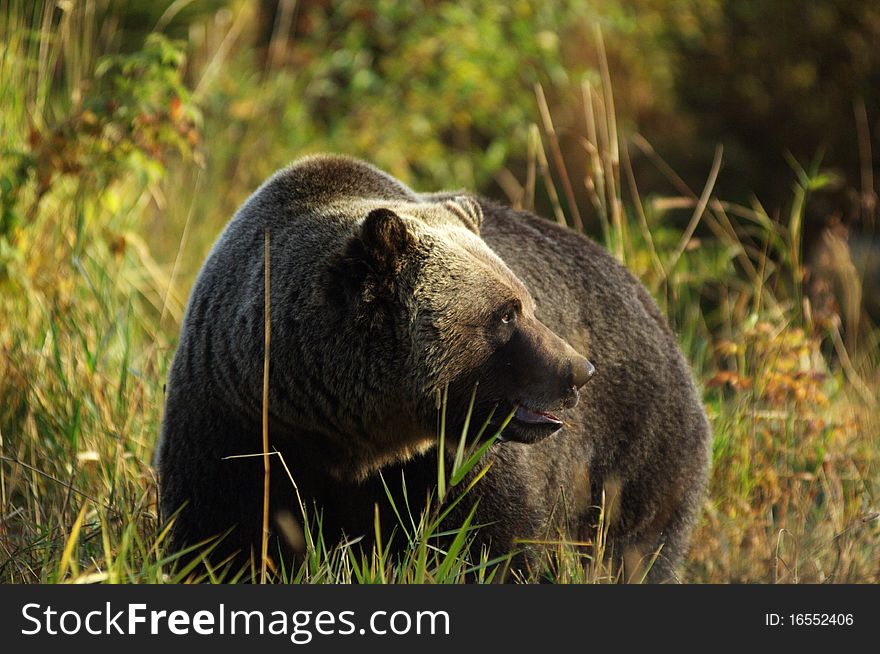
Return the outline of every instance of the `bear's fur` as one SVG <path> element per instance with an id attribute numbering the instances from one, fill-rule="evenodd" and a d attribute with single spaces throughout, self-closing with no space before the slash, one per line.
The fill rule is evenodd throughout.
<path id="1" fill-rule="evenodd" d="M 669 580 L 684 551 L 705 490 L 710 435 L 704 412 L 674 335 L 646 290 L 625 268 L 589 239 L 534 215 L 461 194 L 418 194 L 374 167 L 349 158 L 325 155 L 303 159 L 273 176 L 242 205 L 210 253 L 193 289 L 169 379 L 161 439 L 156 457 L 164 515 L 176 514 L 171 541 L 179 549 L 225 533 L 214 557 L 259 551 L 262 514 L 262 457 L 226 458 L 260 452 L 264 322 L 264 233 L 268 229 L 271 253 L 270 444 L 281 453 L 297 484 L 299 498 L 277 458 L 272 462 L 271 515 L 298 514 L 299 499 L 323 512 L 323 534 L 329 539 L 373 534 L 374 503 L 387 504 L 379 472 L 388 480 L 406 479 L 410 502 L 423 496 L 436 480 L 437 398 L 447 391 L 447 434 L 459 434 L 476 387 L 471 425 L 481 425 L 491 414 L 495 423 L 520 407 L 502 437 L 485 455 L 492 465 L 473 491 L 479 499 L 476 523 L 485 523 L 477 541 L 499 555 L 515 549 L 515 540 L 552 537 L 591 538 L 604 494 L 609 540 L 618 558 L 649 557 L 661 550 L 648 579 Z"/>

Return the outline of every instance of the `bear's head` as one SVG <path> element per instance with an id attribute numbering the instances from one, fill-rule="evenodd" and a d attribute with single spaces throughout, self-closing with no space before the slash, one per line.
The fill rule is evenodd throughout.
<path id="1" fill-rule="evenodd" d="M 399 430 L 411 429 L 415 439 L 437 440 L 438 398 L 445 397 L 448 441 L 456 443 L 469 414 L 472 435 L 486 423 L 498 426 L 513 414 L 501 437 L 525 443 L 538 442 L 564 427 L 564 410 L 577 404 L 579 390 L 595 372 L 592 364 L 535 316 L 535 302 L 524 284 L 479 236 L 482 214 L 479 204 L 471 198 L 461 196 L 417 202 L 365 203 L 361 210 L 364 216 L 333 267 L 330 300 L 338 317 L 362 332 L 365 346 L 389 362 L 369 369 L 390 376 L 379 386 L 393 388 L 388 419 Z"/>

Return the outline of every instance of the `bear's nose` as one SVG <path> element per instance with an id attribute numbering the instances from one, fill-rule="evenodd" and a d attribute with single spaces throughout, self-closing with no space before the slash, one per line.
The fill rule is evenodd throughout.
<path id="1" fill-rule="evenodd" d="M 572 362 L 572 387 L 578 389 L 585 385 L 594 375 L 596 371 L 595 366 L 587 359 L 582 358 Z"/>

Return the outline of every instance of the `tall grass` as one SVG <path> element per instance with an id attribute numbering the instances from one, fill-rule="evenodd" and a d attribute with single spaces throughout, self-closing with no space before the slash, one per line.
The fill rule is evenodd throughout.
<path id="1" fill-rule="evenodd" d="M 246 571 L 179 564 L 163 549 L 168 527 L 157 520 L 155 476 L 150 463 L 159 429 L 164 384 L 188 288 L 208 247 L 234 208 L 264 175 L 298 153 L 272 150 L 274 123 L 252 106 L 284 103 L 288 78 L 229 63 L 255 19 L 246 8 L 195 28 L 187 62 L 178 48 L 158 38 L 138 53 L 112 59 L 119 41 L 103 3 L 10 3 L 0 17 L 0 380 L 0 579 L 5 582 L 142 582 L 259 580 L 260 562 Z M 625 138 L 617 127 L 610 75 L 602 56 L 598 82 L 582 86 L 586 178 L 571 178 L 543 91 L 538 87 L 524 181 L 505 177 L 510 203 L 531 209 L 538 195 L 550 198 L 555 219 L 579 228 L 593 212 L 604 244 L 645 282 L 670 318 L 698 379 L 715 436 L 711 488 L 682 579 L 692 582 L 875 582 L 880 580 L 880 520 L 878 516 L 878 369 L 877 333 L 869 331 L 857 347 L 835 318 L 818 316 L 804 291 L 803 214 L 811 192 L 825 183 L 819 167 L 797 167 L 789 214 L 771 217 L 756 201 L 751 207 L 728 203 L 712 194 L 724 158 L 720 149 L 701 189 L 691 189 L 638 134 Z M 505 563 L 469 551 L 474 514 L 448 534 L 437 509 L 420 512 L 394 505 L 405 554 L 397 560 L 380 538 L 372 550 L 326 540 L 319 516 L 307 516 L 302 566 L 294 570 L 268 570 L 270 579 L 308 583 L 356 581 L 362 583 L 491 581 L 504 573 Z M 573 543 L 549 534 L 545 576 L 559 582 L 621 581 L 607 566 L 602 519 L 591 543 Z M 440 500 L 478 460 L 462 445 L 449 469 L 438 470 Z M 634 166 L 653 166 L 669 180 L 669 194 L 644 198 L 637 188 Z M 574 189 L 586 188 L 592 206 L 577 208 Z M 233 101 L 211 104 L 213 92 Z"/>

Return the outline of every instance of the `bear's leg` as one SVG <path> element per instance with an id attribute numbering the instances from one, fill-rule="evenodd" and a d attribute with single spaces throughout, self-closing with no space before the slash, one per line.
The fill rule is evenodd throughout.
<path id="1" fill-rule="evenodd" d="M 261 457 L 226 458 L 233 455 L 253 454 L 259 451 L 259 438 L 244 438 L 235 420 L 218 412 L 194 412 L 191 407 L 179 411 L 173 402 L 168 402 L 162 446 L 157 456 L 162 514 L 162 520 L 173 519 L 170 544 L 176 550 L 202 544 L 185 558 L 190 559 L 211 547 L 208 561 L 214 566 L 233 559 L 236 566 L 249 561 L 255 534 L 259 535 L 261 519 L 263 466 Z"/>

